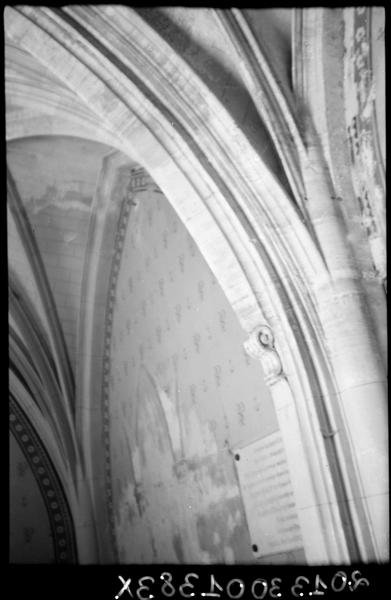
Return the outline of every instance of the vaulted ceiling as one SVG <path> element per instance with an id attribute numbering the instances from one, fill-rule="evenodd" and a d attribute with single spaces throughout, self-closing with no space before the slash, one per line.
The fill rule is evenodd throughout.
<path id="1" fill-rule="evenodd" d="M 384 469 L 384 434 L 377 436 L 379 448 L 368 453 L 369 436 L 358 433 L 369 419 L 363 399 L 358 418 L 349 394 L 368 385 L 383 386 L 386 349 L 385 316 L 384 51 L 381 9 L 293 10 L 289 9 L 245 10 L 186 9 L 182 7 L 138 8 L 105 5 L 52 7 L 8 6 L 5 12 L 5 52 L 11 389 L 13 407 L 12 467 L 18 486 L 15 493 L 39 509 L 46 555 L 60 562 L 159 561 L 305 561 L 344 561 L 385 554 L 382 527 L 375 517 L 379 504 L 364 505 L 374 467 Z M 254 551 L 233 463 L 234 449 L 281 431 L 297 505 L 296 519 L 302 531 L 295 541 L 278 543 L 273 557 Z M 307 481 L 312 505 L 320 507 L 309 527 L 301 482 Z M 31 552 L 35 545 L 29 524 L 15 532 L 15 540 L 29 539 Z M 378 407 L 372 433 L 382 421 L 383 395 L 373 391 Z M 45 496 L 45 478 L 61 511 L 38 499 Z M 336 444 L 325 433 L 338 423 L 341 441 Z M 20 504 L 17 520 L 28 523 L 28 507 Z M 133 533 L 139 541 L 139 557 L 126 541 Z M 34 452 L 23 445 L 22 434 L 34 439 Z M 191 489 L 199 517 L 189 511 Z M 162 458 L 162 470 L 155 472 L 154 459 Z M 49 526 L 52 533 L 52 555 L 46 538 Z M 356 502 L 352 517 L 345 498 Z M 329 464 L 336 465 L 331 478 L 325 477 Z M 305 446 L 318 449 L 306 459 Z M 294 467 L 296 460 L 303 461 L 300 475 Z M 157 488 L 166 490 L 163 499 L 155 495 Z M 314 530 L 323 542 L 313 545 Z M 156 526 L 162 511 L 168 519 Z M 381 485 L 374 496 L 383 497 Z"/>

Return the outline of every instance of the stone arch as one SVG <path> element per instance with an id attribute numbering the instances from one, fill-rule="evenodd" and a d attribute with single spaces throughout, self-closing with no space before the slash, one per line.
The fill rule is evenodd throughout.
<path id="1" fill-rule="evenodd" d="M 13 216 L 30 267 L 38 286 L 40 296 L 40 300 L 46 312 L 49 338 L 53 349 L 57 365 L 57 370 L 61 383 L 67 410 L 72 411 L 72 406 L 74 391 L 74 383 L 69 362 L 69 358 L 65 344 L 56 308 L 41 258 L 31 226 L 14 181 L 11 172 L 7 169 L 7 197 L 8 205 Z M 14 287 L 18 287 L 15 278 L 14 279 Z"/>
<path id="2" fill-rule="evenodd" d="M 9 142 L 16 139 L 46 135 L 58 135 L 82 137 L 113 146 L 121 146 L 120 139 L 111 131 L 103 127 L 95 113 L 68 87 L 55 77 L 29 53 L 22 51 L 6 38 L 5 49 L 6 77 L 6 108 L 7 112 L 6 129 L 6 140 Z"/>
<path id="3" fill-rule="evenodd" d="M 78 441 L 68 413 L 63 391 L 57 378 L 56 368 L 44 329 L 33 305 L 21 286 L 16 275 L 10 272 L 9 351 L 10 358 L 9 375 L 10 405 L 10 425 L 22 450 L 28 458 L 39 487 L 48 485 L 42 481 L 48 475 L 55 494 L 59 498 L 52 498 L 60 507 L 61 519 L 48 503 L 48 508 L 55 548 L 56 559 L 61 563 L 75 562 L 87 555 L 91 561 L 96 543 L 88 488 L 84 485 L 85 469 Z M 28 456 L 29 450 L 19 434 L 25 428 L 25 434 L 34 441 L 34 455 Z M 66 541 L 59 543 L 61 536 L 56 529 L 57 525 L 62 525 Z M 60 519 L 64 523 L 55 523 Z"/>
<path id="4" fill-rule="evenodd" d="M 314 505 L 323 505 L 314 517 L 325 546 L 318 556 L 312 555 L 308 560 L 348 560 L 349 553 L 338 507 L 350 496 L 345 486 L 357 486 L 357 464 L 349 476 L 345 465 L 352 466 L 350 442 L 346 440 L 326 450 L 322 428 L 330 429 L 336 422 L 346 428 L 346 417 L 339 412 L 338 403 L 346 376 L 336 369 L 322 338 L 336 335 L 335 325 L 327 325 L 326 313 L 318 310 L 333 297 L 335 274 L 354 273 L 354 268 L 338 230 L 331 230 L 332 240 L 338 248 L 336 261 L 331 265 L 326 262 L 297 209 L 268 171 L 221 105 L 194 76 L 192 84 L 183 76 L 192 72 L 133 12 L 131 24 L 123 7 L 116 16 L 109 7 L 94 10 L 89 14 L 66 8 L 66 18 L 53 10 L 24 8 L 6 10 L 7 30 L 10 36 L 63 79 L 123 142 L 122 150 L 146 168 L 166 195 L 194 238 L 228 298 L 244 329 L 256 343 L 261 325 L 268 324 L 273 332 L 271 342 L 257 344 L 257 352 L 266 369 L 277 367 L 274 395 L 282 410 L 288 406 L 298 418 L 297 449 L 304 459 L 302 439 L 317 451 L 304 461 Z M 364 358 L 377 380 L 379 370 L 363 326 L 357 335 L 365 341 Z M 330 463 L 330 453 L 344 464 L 343 473 L 325 476 Z M 100 31 L 103 25 L 108 33 L 105 51 L 90 31 Z M 147 86 L 141 77 L 147 65 L 152 76 Z M 361 538 L 361 552 L 368 558 L 372 551 Z M 131 32 L 129 46 L 125 46 L 124 31 Z M 352 372 L 354 359 L 343 366 Z M 358 536 L 360 527 L 356 522 L 352 529 Z M 131 55 L 131 61 L 125 56 L 124 47 Z M 355 305 L 359 317 L 361 308 Z"/>
<path id="5" fill-rule="evenodd" d="M 39 415 L 32 410 L 34 402 L 27 398 L 27 410 L 24 396 L 27 390 L 23 393 L 12 385 L 13 389 L 10 395 L 10 407 L 9 412 L 10 430 L 24 455 L 40 491 L 46 509 L 52 535 L 54 559 L 57 564 L 76 564 L 78 559 L 74 515 L 74 498 L 57 459 L 55 451 L 55 443 L 48 435 L 47 428 L 40 422 Z M 18 401 L 14 395 L 15 391 L 19 397 Z"/>

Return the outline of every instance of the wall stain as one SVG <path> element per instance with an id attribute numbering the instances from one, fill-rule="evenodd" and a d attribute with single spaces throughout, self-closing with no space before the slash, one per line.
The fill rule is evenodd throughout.
<path id="1" fill-rule="evenodd" d="M 208 553 L 213 557 L 213 561 L 222 562 L 231 562 L 236 559 L 245 562 L 251 562 L 253 559 L 251 552 L 250 539 L 241 507 L 241 501 L 239 497 L 227 500 L 225 504 L 217 504 L 209 506 L 208 511 L 198 516 L 196 526 L 200 547 L 203 551 Z M 220 541 L 216 545 L 216 540 Z"/>
<path id="2" fill-rule="evenodd" d="M 135 499 L 137 504 L 139 515 L 141 517 L 142 517 L 148 505 L 148 502 L 140 484 L 136 482 L 136 484 L 133 491 Z"/>
<path id="3" fill-rule="evenodd" d="M 127 512 L 128 518 L 130 523 L 132 523 L 135 517 L 136 517 L 136 513 L 134 509 L 131 504 L 128 504 L 127 507 Z"/>
<path id="4" fill-rule="evenodd" d="M 155 543 L 154 537 L 153 537 L 152 533 L 150 533 L 150 537 L 152 550 L 154 559 L 156 559 L 158 558 L 158 554 L 157 549 Z"/>
<path id="5" fill-rule="evenodd" d="M 184 563 L 185 560 L 184 555 L 184 550 L 181 537 L 177 532 L 173 536 L 172 540 L 174 549 L 179 563 Z"/>

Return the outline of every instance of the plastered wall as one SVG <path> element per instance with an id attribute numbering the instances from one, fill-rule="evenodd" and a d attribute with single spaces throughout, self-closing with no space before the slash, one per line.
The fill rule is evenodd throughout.
<path id="1" fill-rule="evenodd" d="M 279 429 L 270 394 L 264 383 L 260 363 L 246 355 L 243 348 L 245 337 L 229 304 L 195 244 L 165 198 L 149 179 L 135 194 L 124 240 L 114 299 L 109 378 L 110 386 L 109 413 L 103 427 L 108 437 L 111 467 L 111 496 L 120 562 L 188 562 L 225 563 L 254 561 L 234 460 L 234 451 Z M 304 558 L 301 550 L 293 553 L 266 558 L 266 562 L 293 562 Z"/>

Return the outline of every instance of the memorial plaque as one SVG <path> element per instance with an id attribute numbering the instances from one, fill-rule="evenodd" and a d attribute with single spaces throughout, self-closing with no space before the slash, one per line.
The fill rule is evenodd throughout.
<path id="1" fill-rule="evenodd" d="M 303 547 L 303 543 L 287 461 L 281 433 L 276 432 L 243 448 L 236 450 L 235 455 L 238 474 L 254 555 L 260 557 L 292 550 Z"/>

